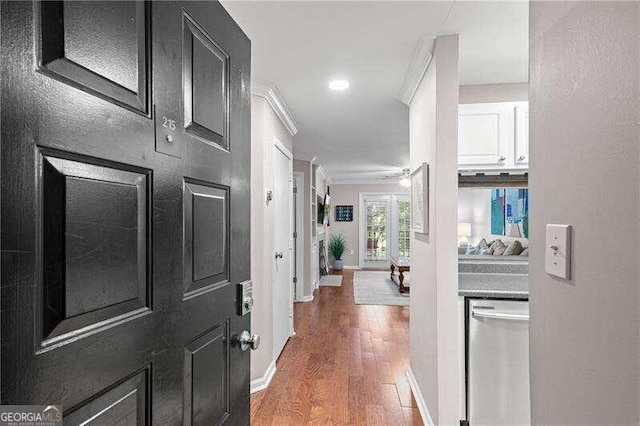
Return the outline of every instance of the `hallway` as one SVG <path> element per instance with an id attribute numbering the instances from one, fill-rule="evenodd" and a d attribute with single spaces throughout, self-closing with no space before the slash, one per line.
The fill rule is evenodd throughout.
<path id="1" fill-rule="evenodd" d="M 313 302 L 295 304 L 295 329 L 297 334 L 289 340 L 277 363 L 277 371 L 269 387 L 251 396 L 251 422 L 256 425 L 345 424 L 423 424 L 404 372 L 409 367 L 409 308 L 396 306 L 371 306 L 355 305 L 353 298 L 353 270 L 345 270 L 342 287 L 320 287 Z"/>

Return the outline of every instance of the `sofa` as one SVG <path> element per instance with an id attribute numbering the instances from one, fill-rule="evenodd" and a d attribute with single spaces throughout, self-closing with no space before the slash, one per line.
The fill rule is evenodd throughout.
<path id="1" fill-rule="evenodd" d="M 476 255 L 481 256 L 506 256 L 512 258 L 516 256 L 528 257 L 529 251 L 528 242 L 525 240 L 502 238 L 504 239 L 497 238 L 487 241 L 487 238 L 483 238 L 475 245 L 470 245 L 466 247 L 458 247 L 458 255 L 472 256 Z"/>

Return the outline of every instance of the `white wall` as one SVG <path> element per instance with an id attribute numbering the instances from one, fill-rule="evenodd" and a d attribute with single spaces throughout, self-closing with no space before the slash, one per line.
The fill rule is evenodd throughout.
<path id="1" fill-rule="evenodd" d="M 331 224 L 328 229 L 331 234 L 337 234 L 341 233 L 345 236 L 348 247 L 343 257 L 345 266 L 352 266 L 357 267 L 359 264 L 359 246 L 360 242 L 359 233 L 360 220 L 359 209 L 359 193 L 366 193 L 405 194 L 409 194 L 406 188 L 397 183 L 392 184 L 337 184 L 331 185 Z M 353 214 L 354 214 L 353 222 L 337 222 L 335 219 L 335 207 L 339 205 L 352 205 L 354 208 Z"/>
<path id="2" fill-rule="evenodd" d="M 514 83 L 510 84 L 498 84 L 476 85 L 467 85 L 459 87 L 459 104 L 507 102 L 511 102 L 528 101 L 529 97 L 528 95 L 529 87 L 529 83 Z"/>
<path id="3" fill-rule="evenodd" d="M 292 150 L 292 138 L 272 109 L 263 97 L 252 95 L 251 100 L 251 207 L 251 277 L 253 285 L 254 303 L 251 320 L 252 332 L 261 336 L 261 344 L 259 349 L 251 352 L 251 380 L 262 378 L 272 361 L 273 347 L 273 317 L 272 308 L 273 284 L 274 220 L 273 203 L 266 205 L 266 190 L 273 188 L 273 140 L 274 136 L 290 150 Z"/>
<path id="4" fill-rule="evenodd" d="M 639 255 L 640 178 L 639 148 L 640 4 L 636 2 L 570 2 L 562 3 L 530 2 L 531 71 L 530 90 L 530 187 L 532 195 L 531 216 L 530 294 L 531 308 L 530 339 L 532 424 L 636 425 L 640 423 L 640 268 Z M 550 223 L 572 224 L 573 230 L 572 280 L 567 281 L 553 278 L 544 272 L 545 225 Z"/>
<path id="5" fill-rule="evenodd" d="M 458 35 L 437 37 L 435 44 L 433 58 L 410 106 L 410 149 L 411 167 L 414 171 L 423 161 L 430 164 L 429 203 L 430 207 L 429 235 L 414 235 L 411 242 L 412 254 L 412 285 L 410 313 L 410 365 L 420 391 L 426 403 L 431 416 L 436 424 L 455 424 L 459 422 L 459 388 L 457 294 L 458 287 L 457 270 L 457 116 L 458 94 Z"/>

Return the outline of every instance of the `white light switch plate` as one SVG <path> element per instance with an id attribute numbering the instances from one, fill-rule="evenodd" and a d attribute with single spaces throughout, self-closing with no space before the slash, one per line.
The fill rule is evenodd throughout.
<path id="1" fill-rule="evenodd" d="M 564 279 L 570 279 L 571 238 L 571 225 L 565 225 L 547 224 L 546 229 L 545 267 L 545 271 L 549 274 Z"/>

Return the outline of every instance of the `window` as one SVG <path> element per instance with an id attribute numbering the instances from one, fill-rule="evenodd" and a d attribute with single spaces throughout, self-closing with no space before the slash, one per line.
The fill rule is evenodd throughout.
<path id="1" fill-rule="evenodd" d="M 410 258 L 410 236 L 411 238 L 410 229 L 410 201 L 401 197 L 396 197 L 397 203 L 397 240 L 398 244 L 397 248 L 398 252 L 398 257 L 403 257 Z"/>

